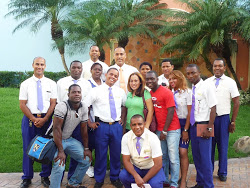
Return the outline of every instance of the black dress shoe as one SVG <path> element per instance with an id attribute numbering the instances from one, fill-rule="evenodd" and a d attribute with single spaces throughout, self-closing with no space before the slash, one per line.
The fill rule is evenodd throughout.
<path id="1" fill-rule="evenodd" d="M 111 181 L 111 184 L 117 188 L 122 188 L 123 186 L 123 185 L 118 178 L 117 180 L 113 181 Z"/>
<path id="2" fill-rule="evenodd" d="M 48 177 L 41 177 L 41 182 L 44 187 L 49 187 L 50 183 L 50 181 Z"/>
<path id="3" fill-rule="evenodd" d="M 101 188 L 104 183 L 102 182 L 96 182 L 94 186 L 94 188 Z"/>
<path id="4" fill-rule="evenodd" d="M 20 186 L 20 188 L 28 188 L 31 183 L 31 179 L 24 179 Z"/>
<path id="5" fill-rule="evenodd" d="M 194 186 L 190 188 L 203 188 L 203 186 L 197 184 Z"/>
<path id="6" fill-rule="evenodd" d="M 221 175 L 219 175 L 219 180 L 223 182 L 225 182 L 227 180 L 227 176 Z"/>

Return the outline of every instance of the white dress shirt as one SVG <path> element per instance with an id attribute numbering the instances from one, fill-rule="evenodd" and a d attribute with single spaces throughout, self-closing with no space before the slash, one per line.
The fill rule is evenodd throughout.
<path id="1" fill-rule="evenodd" d="M 216 105 L 217 103 L 216 95 L 214 87 L 209 81 L 204 81 L 201 79 L 195 86 L 195 120 L 196 122 L 209 121 L 210 117 L 210 112 L 212 107 Z"/>
<path id="2" fill-rule="evenodd" d="M 90 59 L 82 63 L 82 73 L 81 77 L 82 77 L 87 80 L 92 76 L 91 71 L 91 67 L 94 63 L 98 63 L 102 65 L 103 70 L 101 78 L 105 81 L 106 80 L 105 75 L 108 69 L 109 68 L 107 64 L 99 60 L 95 62 L 94 62 Z"/>
<path id="3" fill-rule="evenodd" d="M 57 89 L 58 95 L 57 102 L 61 102 L 67 100 L 68 98 L 68 90 L 71 85 L 74 84 L 74 79 L 70 76 L 62 78 L 57 82 Z M 86 96 L 91 88 L 87 80 L 80 78 L 76 84 L 77 84 L 81 87 L 82 95 L 82 102 Z"/>
<path id="4" fill-rule="evenodd" d="M 44 113 L 48 113 L 47 112 L 50 106 L 50 99 L 56 99 L 57 97 L 57 93 L 56 82 L 55 82 L 52 80 L 43 76 L 40 80 L 41 80 L 42 92 L 43 101 L 43 105 L 44 107 L 42 111 L 38 110 L 37 93 L 37 82 L 39 79 L 33 75 L 33 76 L 22 82 L 20 87 L 19 100 L 27 100 L 26 106 L 28 107 L 32 114 Z"/>
<path id="5" fill-rule="evenodd" d="M 116 68 L 119 72 L 119 77 L 115 84 L 116 86 L 120 87 L 120 68 L 122 68 L 125 82 L 126 86 L 127 89 L 127 87 L 128 79 L 130 75 L 131 74 L 135 72 L 139 72 L 136 68 L 130 65 L 128 65 L 124 63 L 122 67 L 120 67 L 116 64 L 109 67 L 112 68 Z"/>
<path id="6" fill-rule="evenodd" d="M 136 166 L 141 169 L 150 169 L 154 165 L 153 158 L 156 158 L 162 156 L 162 153 L 160 141 L 156 134 L 155 134 L 148 130 L 149 129 L 144 128 L 144 132 L 140 137 L 142 138 L 139 140 L 141 148 L 140 156 L 136 148 L 136 144 L 137 140 L 135 135 L 132 130 L 131 130 L 124 135 L 122 139 L 122 143 L 121 154 L 126 155 L 130 155 L 132 164 Z"/>
<path id="7" fill-rule="evenodd" d="M 216 95 L 218 103 L 216 106 L 216 108 L 217 116 L 221 116 L 223 115 L 230 114 L 231 110 L 231 98 L 234 98 L 240 96 L 240 94 L 239 92 L 235 81 L 229 77 L 223 74 L 220 78 L 219 84 L 216 89 L 216 87 L 215 86 Z M 208 78 L 208 82 L 209 80 L 214 86 L 216 82 L 216 78 L 215 76 L 211 76 L 213 77 Z"/>
<path id="8" fill-rule="evenodd" d="M 92 105 L 93 111 L 95 116 L 101 118 L 99 119 L 105 122 L 114 122 L 114 121 L 111 117 L 109 99 L 109 86 L 105 83 L 100 86 L 91 89 L 91 90 L 87 96 L 85 101 L 88 106 L 88 107 Z M 117 116 L 115 121 L 119 121 L 121 117 L 121 107 L 126 105 L 125 104 L 126 100 L 126 95 L 123 89 L 120 88 L 116 86 L 112 86 L 112 91 L 115 103 L 116 112 Z"/>
<path id="9" fill-rule="evenodd" d="M 162 85 L 162 83 L 165 83 L 168 88 L 169 86 L 169 81 L 164 75 L 163 73 L 162 75 L 158 76 L 158 85 Z"/>
<path id="10" fill-rule="evenodd" d="M 188 114 L 187 104 L 188 105 L 192 105 L 192 91 L 190 89 L 186 89 L 186 90 L 179 91 L 179 92 L 175 94 L 175 97 L 178 108 L 176 108 L 176 111 L 179 119 L 186 119 Z M 171 91 L 174 93 L 174 90 Z"/>

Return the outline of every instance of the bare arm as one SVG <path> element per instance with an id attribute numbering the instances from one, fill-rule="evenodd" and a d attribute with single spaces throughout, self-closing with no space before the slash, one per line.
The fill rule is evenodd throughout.
<path id="1" fill-rule="evenodd" d="M 133 165 L 130 160 L 130 155 L 123 155 L 123 163 L 125 168 L 128 172 L 129 173 L 134 177 L 135 181 L 138 186 L 138 187 L 142 187 L 145 182 L 144 181 L 141 177 L 135 170 Z"/>
<path id="2" fill-rule="evenodd" d="M 212 128 L 212 126 L 213 126 L 216 115 L 216 105 L 212 107 L 210 112 L 210 116 L 208 126 L 208 128 Z M 210 137 L 210 133 L 207 129 L 207 131 L 203 133 L 203 137 L 205 138 L 209 138 Z"/>
<path id="3" fill-rule="evenodd" d="M 45 117 L 43 118 L 36 118 L 40 121 L 35 122 L 34 125 L 38 127 L 41 127 L 48 121 L 52 114 L 54 110 L 56 105 L 56 100 L 58 99 L 50 99 L 50 106 L 47 112 Z"/>
<path id="4" fill-rule="evenodd" d="M 229 132 L 232 133 L 235 131 L 235 123 L 238 113 L 240 104 L 239 101 L 239 97 L 239 96 L 232 99 L 233 103 L 233 111 L 230 125 L 229 126 Z"/>
<path id="5" fill-rule="evenodd" d="M 54 117 L 53 124 L 53 135 L 54 141 L 58 149 L 58 154 L 56 158 L 55 157 L 55 161 L 56 163 L 59 159 L 60 161 L 59 166 L 62 165 L 66 164 L 65 163 L 66 156 L 63 149 L 62 142 L 62 126 L 64 121 L 65 120 L 57 117 Z"/>
<path id="6" fill-rule="evenodd" d="M 159 172 L 162 167 L 162 156 L 154 158 L 153 157 L 154 165 L 143 178 L 144 182 L 147 182 Z"/>
<path id="7" fill-rule="evenodd" d="M 127 110 L 128 109 L 124 106 L 122 106 L 121 115 L 121 119 L 119 123 L 123 126 L 123 133 L 125 133 L 126 125 Z"/>
<path id="8" fill-rule="evenodd" d="M 168 111 L 165 124 L 163 130 L 163 131 L 167 132 L 167 130 L 171 123 L 174 115 L 174 107 L 170 107 L 169 106 Z M 165 140 L 166 139 L 166 135 L 165 135 L 161 132 L 160 136 L 160 140 Z"/>
<path id="9" fill-rule="evenodd" d="M 29 109 L 26 105 L 27 104 L 27 100 L 19 100 L 20 106 L 21 111 L 23 112 L 25 116 L 29 118 L 31 121 L 35 123 L 35 122 L 37 118 L 34 116 L 33 115 Z"/>
<path id="10" fill-rule="evenodd" d="M 191 105 L 187 105 L 188 113 L 186 120 L 186 125 L 185 123 L 184 129 L 189 130 L 190 124 L 190 115 L 192 106 Z M 182 139 L 184 142 L 188 142 L 189 139 L 188 132 L 184 131 L 182 131 Z"/>
<path id="11" fill-rule="evenodd" d="M 150 98 L 145 101 L 146 103 L 146 105 L 148 110 L 147 119 L 146 117 L 145 127 L 149 129 L 149 127 L 152 121 L 153 117 L 154 110 L 153 103 L 151 98 Z"/>
<path id="12" fill-rule="evenodd" d="M 87 149 L 88 147 L 88 137 L 87 124 L 86 122 L 82 122 L 81 125 L 81 133 L 82 139 L 84 146 L 84 158 L 85 160 L 86 156 L 88 156 L 91 162 L 92 160 L 92 155 L 89 149 Z"/>

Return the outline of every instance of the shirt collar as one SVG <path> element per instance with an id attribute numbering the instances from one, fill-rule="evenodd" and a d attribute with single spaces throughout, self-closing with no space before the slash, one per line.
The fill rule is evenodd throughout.
<path id="1" fill-rule="evenodd" d="M 75 80 L 71 75 L 70 77 L 71 81 L 74 81 Z M 81 77 L 78 79 L 76 80 L 80 81 L 83 79 Z"/>
<path id="2" fill-rule="evenodd" d="M 200 80 L 195 86 L 195 88 L 199 88 L 203 82 L 203 80 L 201 78 Z M 191 85 L 194 86 L 194 84 Z"/>
<path id="3" fill-rule="evenodd" d="M 99 58 L 96 62 L 92 61 L 92 59 L 89 59 L 90 63 L 91 62 L 93 63 L 91 64 L 98 63 L 100 62 Z"/>
<path id="4" fill-rule="evenodd" d="M 37 81 L 40 79 L 38 78 L 33 74 L 33 78 L 36 82 Z M 44 74 L 42 78 L 40 78 L 41 82 L 44 78 Z"/>
<path id="5" fill-rule="evenodd" d="M 220 77 L 222 80 L 225 79 L 226 75 L 225 77 L 225 74 L 224 74 Z M 217 77 L 213 76 L 213 80 L 216 80 Z"/>
<path id="6" fill-rule="evenodd" d="M 143 134 L 140 136 L 144 141 L 146 134 L 145 132 L 147 131 L 147 128 L 144 128 L 144 131 Z M 137 137 L 133 132 L 132 138 L 133 140 L 137 138 Z M 131 131 L 132 131 L 132 130 L 131 129 Z"/>

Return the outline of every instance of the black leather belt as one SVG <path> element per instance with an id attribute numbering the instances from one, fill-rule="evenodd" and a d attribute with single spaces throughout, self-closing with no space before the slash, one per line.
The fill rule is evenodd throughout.
<path id="1" fill-rule="evenodd" d="M 38 114 L 32 114 L 35 116 L 39 118 L 47 116 L 46 115 L 46 113 L 40 113 Z"/>
<path id="2" fill-rule="evenodd" d="M 119 121 L 109 122 L 105 122 L 100 119 L 100 118 L 95 116 L 95 122 L 100 122 L 105 123 L 111 125 L 112 125 L 118 122 Z"/>

